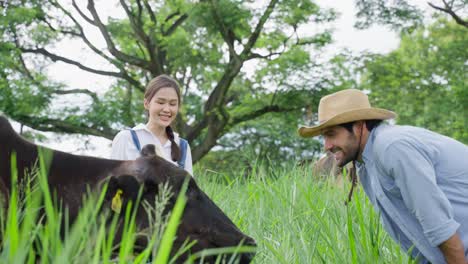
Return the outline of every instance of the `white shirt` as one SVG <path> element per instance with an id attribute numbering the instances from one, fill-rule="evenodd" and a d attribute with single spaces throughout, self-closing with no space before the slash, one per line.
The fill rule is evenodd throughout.
<path id="1" fill-rule="evenodd" d="M 114 137 L 112 144 L 111 159 L 124 160 L 133 160 L 140 157 L 140 153 L 135 145 L 129 130 L 122 130 Z M 169 139 L 163 146 L 157 137 L 147 128 L 145 124 L 139 124 L 133 128 L 132 128 L 136 133 L 140 142 L 141 149 L 142 147 L 148 144 L 155 144 L 156 154 L 162 157 L 168 161 L 177 165 L 177 162 L 171 160 L 171 142 Z M 193 172 L 191 150 L 189 144 L 187 144 L 186 157 L 184 169 L 193 176 Z M 178 134 L 174 132 L 174 140 L 180 147 L 180 139 Z"/>

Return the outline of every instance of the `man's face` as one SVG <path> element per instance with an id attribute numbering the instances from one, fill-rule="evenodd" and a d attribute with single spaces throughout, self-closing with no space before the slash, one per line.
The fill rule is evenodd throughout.
<path id="1" fill-rule="evenodd" d="M 324 137 L 325 143 L 325 151 L 329 151 L 333 154 L 338 166 L 342 167 L 354 159 L 358 150 L 358 137 L 353 133 L 349 132 L 346 128 L 339 126 L 335 126 L 333 127 L 327 128 L 321 133 Z"/>

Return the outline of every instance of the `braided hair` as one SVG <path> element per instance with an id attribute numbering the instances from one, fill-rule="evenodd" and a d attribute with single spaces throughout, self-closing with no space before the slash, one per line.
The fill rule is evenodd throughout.
<path id="1" fill-rule="evenodd" d="M 173 88 L 176 92 L 178 98 L 179 106 L 180 107 L 181 98 L 180 94 L 180 89 L 178 83 L 172 78 L 167 75 L 162 74 L 156 77 L 151 80 L 146 87 L 146 90 L 144 96 L 146 100 L 150 101 L 155 94 L 162 88 Z M 165 130 L 168 138 L 171 142 L 171 157 L 173 161 L 178 161 L 181 157 L 181 153 L 179 146 L 175 143 L 174 132 L 171 126 L 167 126 Z"/>

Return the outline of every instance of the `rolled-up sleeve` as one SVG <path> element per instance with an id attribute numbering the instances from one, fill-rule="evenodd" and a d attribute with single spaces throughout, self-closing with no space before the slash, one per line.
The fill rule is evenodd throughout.
<path id="1" fill-rule="evenodd" d="M 437 184 L 434 166 L 429 156 L 423 149 L 415 147 L 411 142 L 401 140 L 389 145 L 383 155 L 381 161 L 388 174 L 394 177 L 395 183 L 399 189 L 405 205 L 420 223 L 425 236 L 431 245 L 435 247 L 447 240 L 456 232 L 460 225 L 454 219 L 454 215 L 452 207 L 449 201 Z"/>

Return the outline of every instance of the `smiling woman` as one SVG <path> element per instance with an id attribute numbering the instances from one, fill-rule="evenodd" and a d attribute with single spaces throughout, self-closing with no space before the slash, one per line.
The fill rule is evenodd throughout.
<path id="1" fill-rule="evenodd" d="M 180 138 L 178 134 L 174 132 L 171 126 L 177 115 L 180 107 L 180 88 L 176 81 L 172 78 L 166 75 L 160 75 L 153 79 L 148 83 L 144 97 L 144 106 L 147 112 L 148 120 L 146 124 L 139 124 L 131 129 L 120 131 L 113 140 L 111 158 L 125 160 L 133 160 L 140 156 L 140 151 L 144 145 L 150 144 L 154 144 L 156 154 L 176 164 L 188 172 L 193 176 L 192 163 L 192 159 L 190 147 L 185 139 Z"/>

